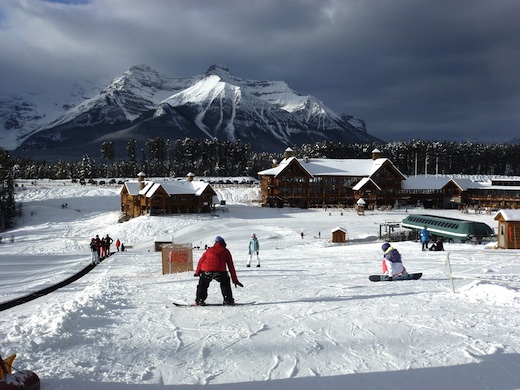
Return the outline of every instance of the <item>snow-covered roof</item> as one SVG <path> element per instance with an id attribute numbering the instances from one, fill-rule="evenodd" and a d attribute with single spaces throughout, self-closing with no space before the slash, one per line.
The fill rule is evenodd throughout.
<path id="1" fill-rule="evenodd" d="M 494 217 L 496 221 L 499 216 L 501 214 L 505 221 L 520 221 L 520 210 L 516 209 L 502 209 L 498 211 Z"/>
<path id="2" fill-rule="evenodd" d="M 119 195 L 123 189 L 126 188 L 129 195 L 136 196 L 139 194 L 140 188 L 140 182 L 136 181 L 126 181 L 122 186 L 119 191 Z"/>
<path id="3" fill-rule="evenodd" d="M 373 175 L 382 165 L 390 160 L 386 158 L 379 158 L 374 160 L 370 159 L 333 159 L 313 158 L 297 159 L 293 157 L 283 159 L 277 167 L 272 168 L 258 172 L 259 175 L 263 175 L 276 176 L 282 172 L 293 160 L 297 160 L 302 167 L 312 176 L 351 176 L 365 177 Z M 395 169 L 404 177 L 405 177 L 396 167 Z"/>
<path id="4" fill-rule="evenodd" d="M 354 191 L 360 190 L 368 183 L 372 183 L 378 190 L 382 190 L 379 185 L 376 184 L 372 179 L 368 178 L 364 178 L 360 180 L 360 182 L 356 184 L 353 188 Z"/>
<path id="5" fill-rule="evenodd" d="M 337 231 L 341 231 L 345 233 L 348 233 L 346 229 L 342 227 L 336 227 L 332 229 L 331 228 L 331 233 L 333 233 Z"/>
<path id="6" fill-rule="evenodd" d="M 191 195 L 200 196 L 210 184 L 208 183 L 197 181 L 178 180 L 180 181 L 145 181 L 143 189 L 140 191 L 140 182 L 136 181 L 129 181 L 124 184 L 126 187 L 130 195 L 143 195 L 147 197 L 151 197 L 161 188 L 170 195 L 190 194 Z"/>
<path id="7" fill-rule="evenodd" d="M 475 182 L 469 179 L 452 178 L 448 176 L 419 175 L 417 176 L 409 176 L 405 178 L 407 179 L 402 181 L 402 190 L 425 190 L 429 189 L 434 190 L 439 190 L 446 186 L 451 180 L 454 183 L 464 191 L 470 188 L 480 188 L 481 186 L 480 182 Z"/>

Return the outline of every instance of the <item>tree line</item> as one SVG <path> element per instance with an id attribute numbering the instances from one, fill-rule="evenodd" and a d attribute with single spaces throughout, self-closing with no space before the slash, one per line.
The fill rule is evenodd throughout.
<path id="1" fill-rule="evenodd" d="M 113 144 L 105 141 L 101 146 L 101 159 L 96 160 L 85 154 L 79 161 L 73 162 L 59 161 L 55 162 L 37 161 L 25 158 L 12 158 L 14 178 L 33 179 L 49 178 L 53 179 L 135 177 L 140 171 L 145 172 L 150 177 L 182 177 L 191 172 L 198 176 L 257 176 L 257 172 L 271 167 L 273 160 L 280 161 L 284 156 L 283 149 L 277 153 L 253 152 L 252 146 L 248 143 L 213 140 L 199 140 L 187 138 L 177 140 L 172 144 L 170 140 L 157 137 L 147 140 L 142 146 L 134 139 L 129 141 L 127 147 L 127 156 L 116 158 Z M 382 157 L 389 158 L 402 173 L 409 175 L 427 173 L 481 175 L 497 175 L 516 176 L 520 175 L 520 145 L 510 144 L 490 144 L 467 142 L 447 142 L 414 140 L 405 142 L 393 142 L 385 144 L 348 144 L 326 141 L 298 146 L 291 146 L 297 157 L 343 159 L 370 158 L 372 150 L 379 149 Z"/>
<path id="2" fill-rule="evenodd" d="M 257 172 L 271 167 L 274 161 L 281 161 L 284 157 L 283 149 L 277 153 L 253 152 L 252 146 L 248 143 L 213 140 L 180 139 L 173 142 L 158 137 L 147 140 L 142 146 L 134 139 L 129 141 L 126 148 L 127 156 L 116 158 L 114 146 L 111 142 L 105 142 L 100 146 L 101 160 L 92 159 L 86 153 L 79 161 L 73 162 L 59 161 L 53 162 L 32 160 L 27 158 L 11 157 L 8 152 L 0 148 L 0 229 L 10 227 L 16 213 L 14 202 L 14 179 L 74 179 L 136 177 L 139 172 L 144 172 L 149 177 L 184 177 L 190 172 L 198 176 L 257 176 Z M 370 158 L 372 151 L 377 148 L 381 153 L 381 157 L 389 158 L 400 171 L 406 175 L 421 174 L 451 174 L 520 176 L 520 145 L 510 144 L 490 144 L 467 142 L 447 142 L 413 140 L 405 142 L 393 142 L 385 144 L 346 144 L 326 141 L 298 146 L 291 146 L 297 157 L 341 159 Z"/>

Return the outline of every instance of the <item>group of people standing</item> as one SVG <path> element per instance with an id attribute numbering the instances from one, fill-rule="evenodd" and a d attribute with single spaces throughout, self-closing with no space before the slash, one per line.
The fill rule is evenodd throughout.
<path id="1" fill-rule="evenodd" d="M 105 237 L 101 238 L 97 235 L 91 239 L 90 245 L 91 253 L 91 264 L 95 265 L 99 264 L 101 260 L 105 259 L 107 257 L 111 255 L 110 248 L 111 244 L 115 241 L 107 234 Z M 118 239 L 116 245 L 118 252 L 120 243 Z"/>

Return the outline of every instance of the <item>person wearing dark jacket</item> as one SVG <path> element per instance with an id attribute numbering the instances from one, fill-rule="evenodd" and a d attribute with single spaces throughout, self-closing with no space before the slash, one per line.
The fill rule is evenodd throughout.
<path id="1" fill-rule="evenodd" d="M 198 263 L 194 276 L 199 278 L 199 282 L 197 287 L 195 305 L 204 306 L 208 294 L 207 290 L 212 280 L 219 281 L 223 299 L 223 305 L 234 305 L 234 300 L 231 287 L 231 282 L 237 286 L 244 287 L 238 280 L 230 251 L 226 247 L 226 241 L 220 236 L 215 237 L 215 244 L 204 252 Z M 227 271 L 228 268 L 231 275 L 231 280 Z"/>
<path id="2" fill-rule="evenodd" d="M 444 248 L 443 243 L 441 239 L 438 239 L 436 243 L 431 246 L 429 250 L 432 251 L 444 251 Z"/>
<path id="3" fill-rule="evenodd" d="M 382 246 L 383 253 L 384 251 L 382 266 L 384 275 L 388 275 L 389 277 L 402 276 L 406 276 L 407 274 L 406 270 L 402 263 L 401 254 L 394 248 L 388 243 L 384 243 Z"/>

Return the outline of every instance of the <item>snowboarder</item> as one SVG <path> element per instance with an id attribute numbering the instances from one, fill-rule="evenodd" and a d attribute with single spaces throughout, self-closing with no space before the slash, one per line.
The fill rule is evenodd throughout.
<path id="1" fill-rule="evenodd" d="M 408 274 L 405 268 L 402 263 L 401 254 L 387 242 L 382 245 L 382 249 L 384 252 L 382 265 L 383 273 L 384 275 L 388 275 L 389 277 L 404 276 Z"/>
<path id="2" fill-rule="evenodd" d="M 249 250 L 249 255 L 247 265 L 247 267 L 250 267 L 253 256 L 256 256 L 257 266 L 258 267 L 260 267 L 259 252 L 259 242 L 257 238 L 255 233 L 251 233 L 251 239 L 249 243 L 248 252 Z"/>
<path id="3" fill-rule="evenodd" d="M 230 251 L 226 247 L 226 241 L 220 236 L 215 237 L 215 244 L 204 252 L 198 263 L 194 276 L 199 278 L 199 282 L 197 287 L 195 305 L 202 306 L 206 305 L 205 301 L 208 295 L 207 291 L 211 281 L 216 279 L 220 284 L 221 292 L 223 296 L 223 305 L 233 306 L 234 302 L 229 275 L 226 269 L 226 265 L 231 275 L 231 280 L 236 286 L 244 287 L 238 280 Z"/>
<path id="4" fill-rule="evenodd" d="M 420 235 L 422 246 L 422 251 L 424 251 L 428 250 L 428 246 L 429 236 L 430 238 L 429 232 L 426 226 L 420 231 Z"/>

